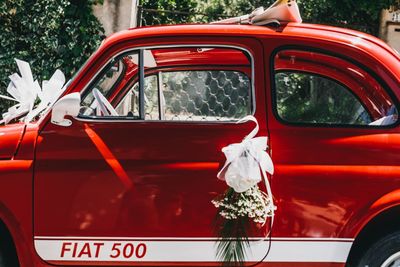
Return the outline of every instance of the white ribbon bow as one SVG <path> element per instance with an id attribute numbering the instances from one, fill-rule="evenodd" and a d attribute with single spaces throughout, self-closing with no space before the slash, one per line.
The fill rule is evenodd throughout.
<path id="1" fill-rule="evenodd" d="M 0 123 L 7 123 L 26 114 L 25 118 L 25 122 L 29 122 L 49 106 L 55 102 L 65 89 L 64 85 L 65 81 L 64 73 L 57 69 L 49 81 L 43 81 L 41 88 L 37 80 L 34 81 L 31 69 L 29 63 L 21 60 L 15 59 L 21 75 L 20 77 L 16 72 L 9 77 L 11 81 L 7 89 L 7 91 L 12 97 L 0 95 L 1 98 L 18 102 L 18 103 L 8 109 L 8 112 L 3 113 L 3 119 Z M 38 96 L 41 101 L 36 108 L 33 107 Z"/>
<path id="2" fill-rule="evenodd" d="M 235 143 L 223 148 L 222 151 L 226 157 L 226 161 L 223 167 L 217 175 L 219 179 L 226 181 L 227 185 L 233 188 L 236 192 L 241 193 L 246 191 L 264 179 L 265 184 L 269 201 L 269 208 L 273 214 L 274 208 L 272 194 L 268 178 L 266 173 L 273 174 L 274 172 L 274 168 L 272 160 L 269 154 L 266 152 L 268 137 L 264 136 L 260 137 L 255 137 L 259 130 L 259 126 L 255 117 L 251 116 L 247 116 L 236 123 L 251 121 L 256 122 L 256 127 L 245 137 L 241 143 Z"/>

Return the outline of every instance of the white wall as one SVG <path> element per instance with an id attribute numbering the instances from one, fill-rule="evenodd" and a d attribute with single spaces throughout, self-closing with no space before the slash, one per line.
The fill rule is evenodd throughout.
<path id="1" fill-rule="evenodd" d="M 380 37 L 385 41 L 391 46 L 400 52 L 400 16 L 393 16 L 393 13 L 391 13 L 387 10 L 382 11 L 382 16 L 380 28 Z"/>
<path id="2" fill-rule="evenodd" d="M 97 5 L 93 7 L 94 15 L 99 19 L 103 26 L 105 30 L 105 34 L 108 36 L 113 33 L 119 31 L 127 29 L 130 27 L 130 23 L 132 12 L 132 0 L 104 0 L 104 5 Z"/>

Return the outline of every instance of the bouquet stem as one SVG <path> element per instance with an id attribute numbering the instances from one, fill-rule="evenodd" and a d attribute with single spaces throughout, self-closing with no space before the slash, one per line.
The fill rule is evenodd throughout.
<path id="1" fill-rule="evenodd" d="M 216 256 L 223 262 L 222 266 L 244 266 L 246 258 L 246 253 L 250 246 L 249 237 L 255 226 L 261 226 L 265 224 L 265 220 L 273 214 L 273 207 L 269 204 L 269 199 L 256 185 L 243 193 L 237 193 L 231 188 L 227 189 L 225 193 L 211 202 L 217 207 L 218 211 L 215 224 L 216 234 L 219 238 L 216 247 Z"/>
<path id="2" fill-rule="evenodd" d="M 248 233 L 247 231 L 250 227 L 249 219 L 243 217 L 236 220 L 226 220 L 221 223 L 218 233 L 219 237 L 217 245 L 216 256 L 223 262 L 221 266 L 233 266 L 237 267 L 244 266 L 244 261 L 246 257 L 246 251 L 250 246 L 248 238 Z"/>

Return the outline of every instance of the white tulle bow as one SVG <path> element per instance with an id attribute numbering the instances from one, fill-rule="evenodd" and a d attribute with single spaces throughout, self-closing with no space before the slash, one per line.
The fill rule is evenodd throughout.
<path id="1" fill-rule="evenodd" d="M 266 137 L 254 137 L 258 132 L 259 128 L 257 120 L 252 116 L 248 116 L 237 122 L 240 123 L 251 121 L 255 122 L 256 126 L 249 135 L 246 136 L 241 143 L 235 143 L 223 148 L 222 151 L 226 157 L 226 161 L 223 167 L 217 175 L 219 179 L 223 180 L 238 193 L 241 193 L 246 191 L 261 181 L 266 172 L 273 174 L 274 170 L 273 163 L 269 155 L 266 151 L 268 138 Z"/>
<path id="2" fill-rule="evenodd" d="M 233 188 L 236 192 L 241 193 L 246 191 L 264 179 L 265 184 L 269 201 L 269 208 L 273 214 L 274 207 L 271 189 L 266 173 L 273 174 L 274 172 L 274 168 L 272 160 L 269 154 L 266 152 L 268 137 L 254 137 L 258 134 L 259 126 L 255 117 L 251 116 L 248 116 L 237 122 L 240 123 L 251 121 L 256 122 L 256 127 L 252 130 L 250 134 L 245 137 L 241 143 L 235 143 L 223 148 L 222 151 L 226 157 L 226 161 L 223 167 L 217 175 L 219 179 L 226 181 L 227 185 Z"/>
<path id="3" fill-rule="evenodd" d="M 10 76 L 9 77 L 11 81 L 7 89 L 7 91 L 11 96 L 0 95 L 0 98 L 14 101 L 18 103 L 8 109 L 8 112 L 3 113 L 3 119 L 0 123 L 4 123 L 6 124 L 15 119 L 25 116 L 24 122 L 29 122 L 38 115 L 50 105 L 54 103 L 62 93 L 64 91 L 65 77 L 63 73 L 59 70 L 54 73 L 50 80 L 42 82 L 42 89 L 37 80 L 34 81 L 31 69 L 29 63 L 16 59 L 16 62 L 20 72 L 21 76 L 15 73 Z M 38 96 L 40 100 L 39 104 L 35 107 L 35 102 Z"/>

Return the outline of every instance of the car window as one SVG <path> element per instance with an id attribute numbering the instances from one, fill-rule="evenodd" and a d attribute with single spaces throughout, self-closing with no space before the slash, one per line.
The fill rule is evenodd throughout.
<path id="1" fill-rule="evenodd" d="M 90 87 L 89 92 L 84 97 L 82 103 L 81 116 L 90 116 L 96 118 L 122 117 L 128 119 L 162 120 L 171 121 L 216 121 L 237 120 L 246 116 L 252 114 L 252 64 L 249 56 L 240 50 L 231 48 L 208 48 L 185 47 L 181 48 L 164 48 L 145 50 L 143 54 L 144 70 L 144 101 L 140 103 L 139 68 L 138 64 L 139 60 L 137 51 L 120 56 L 117 60 L 122 66 L 118 68 L 119 78 L 113 78 L 118 75 L 112 71 L 118 70 L 108 67 L 108 70 L 99 74 L 96 80 Z M 144 117 L 140 118 L 140 105 L 144 105 Z M 114 62 L 112 66 L 117 66 Z"/>
<path id="2" fill-rule="evenodd" d="M 274 106 L 277 116 L 284 121 L 297 124 L 310 124 L 372 126 L 388 126 L 396 123 L 398 118 L 398 111 L 392 99 L 385 90 L 369 73 L 357 66 L 340 58 L 320 53 L 294 50 L 284 50 L 275 55 L 275 75 Z"/>
<path id="3" fill-rule="evenodd" d="M 239 119 L 251 114 L 250 91 L 251 86 L 249 78 L 243 73 L 237 71 L 225 70 L 200 70 L 198 71 L 189 71 L 167 72 L 162 74 L 162 96 L 164 100 L 163 111 L 165 120 L 220 120 Z"/>
<path id="4" fill-rule="evenodd" d="M 286 71 L 275 74 L 276 86 L 276 97 L 278 114 L 284 121 L 299 123 L 316 123 L 339 124 L 347 124 L 368 125 L 371 121 L 371 117 L 357 98 L 353 95 L 349 89 L 335 81 L 324 77 L 306 73 L 290 72 Z"/>
<path id="5" fill-rule="evenodd" d="M 93 87 L 99 90 L 103 95 L 107 96 L 113 87 L 114 87 L 120 82 L 123 77 L 123 73 L 125 70 L 125 66 L 120 58 L 119 60 L 115 60 L 108 64 L 102 74 L 97 77 L 96 81 Z M 82 102 L 84 106 L 89 106 L 93 103 L 94 99 L 93 93 L 89 93 L 84 97 Z"/>
<path id="6" fill-rule="evenodd" d="M 159 119 L 159 114 L 158 91 L 158 78 L 156 75 L 153 75 L 145 77 L 144 95 L 145 97 L 144 101 L 145 107 L 145 119 L 151 120 L 155 120 Z M 125 116 L 133 118 L 139 118 L 139 84 L 136 82 L 132 87 L 126 94 L 116 107 L 116 110 L 119 116 Z"/>

